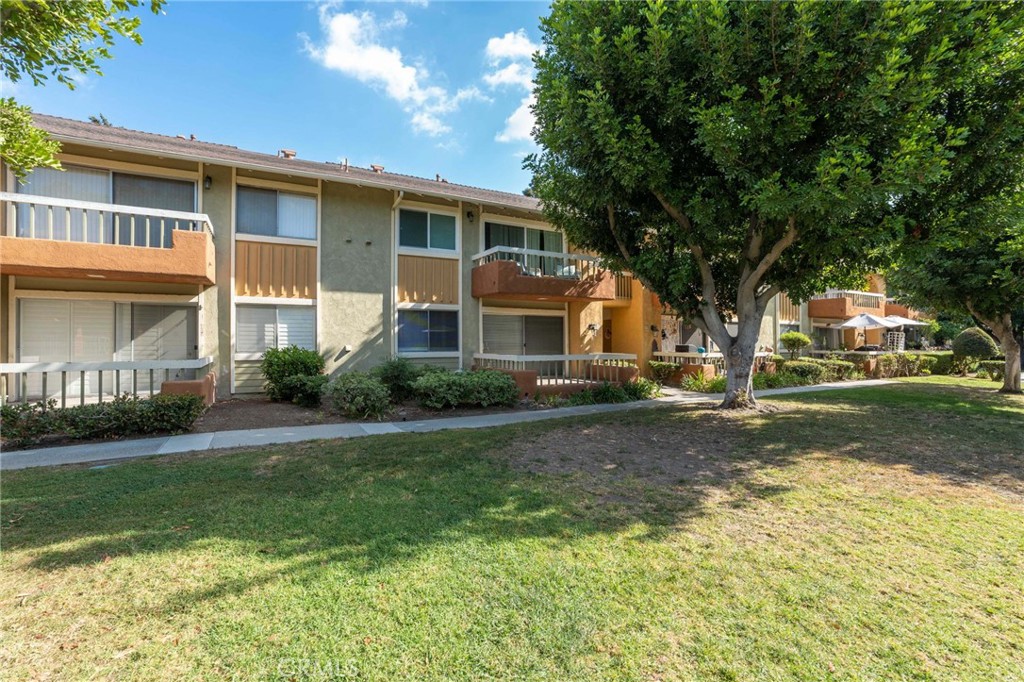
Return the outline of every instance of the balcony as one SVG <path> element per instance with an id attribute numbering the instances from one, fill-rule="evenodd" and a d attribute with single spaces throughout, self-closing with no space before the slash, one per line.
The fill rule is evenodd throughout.
<path id="1" fill-rule="evenodd" d="M 203 214 L 71 200 L 24 194 L 0 193 L 2 223 L 0 229 L 0 268 L 3 274 L 44 277 L 212 285 L 215 280 L 215 262 L 212 225 L 208 216 Z"/>
<path id="2" fill-rule="evenodd" d="M 884 294 L 850 290 L 830 290 L 825 293 L 813 297 L 808 303 L 808 315 L 813 318 L 838 319 L 845 320 L 862 313 L 884 316 L 886 312 L 886 300 Z"/>
<path id="3" fill-rule="evenodd" d="M 915 320 L 920 319 L 920 312 L 903 304 L 898 303 L 891 299 L 886 301 L 885 310 L 886 316 L 895 315 Z"/>
<path id="4" fill-rule="evenodd" d="M 479 298 L 567 302 L 610 301 L 616 299 L 616 282 L 614 273 L 602 266 L 598 258 L 580 254 L 556 253 L 529 249 L 499 246 L 475 255 L 473 261 L 475 266 L 472 273 L 472 294 Z"/>

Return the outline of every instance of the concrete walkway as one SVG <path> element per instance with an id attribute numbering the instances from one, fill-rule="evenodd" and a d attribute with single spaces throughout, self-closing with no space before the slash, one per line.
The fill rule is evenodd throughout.
<path id="1" fill-rule="evenodd" d="M 7 470 L 35 467 L 96 462 L 228 448 L 247 447 L 325 439 L 351 438 L 396 433 L 416 433 L 455 429 L 471 429 L 595 414 L 619 412 L 671 404 L 716 403 L 723 399 L 723 394 L 704 394 L 665 388 L 663 397 L 654 400 L 615 404 L 605 404 L 438 419 L 410 422 L 349 423 L 212 432 L 24 450 L 0 454 L 0 469 Z M 758 397 L 883 385 L 893 382 L 885 380 L 865 380 L 780 389 L 758 391 Z"/>

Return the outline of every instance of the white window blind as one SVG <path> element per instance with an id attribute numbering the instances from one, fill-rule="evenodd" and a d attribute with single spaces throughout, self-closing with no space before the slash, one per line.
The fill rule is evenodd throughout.
<path id="1" fill-rule="evenodd" d="M 236 219 L 236 231 L 241 233 L 312 240 L 316 239 L 317 209 L 317 200 L 315 196 L 240 186 L 237 190 Z"/>
<path id="2" fill-rule="evenodd" d="M 105 203 L 110 203 L 111 196 L 110 173 L 103 171 L 71 166 L 67 166 L 63 171 L 47 168 L 37 168 L 29 172 L 24 184 L 16 183 L 18 193 L 65 199 Z M 99 214 L 95 211 L 89 211 L 84 214 L 80 211 L 72 211 L 70 215 L 71 241 L 104 242 L 104 235 L 99 235 Z M 35 210 L 36 237 L 60 240 L 69 239 L 63 212 L 55 213 L 52 235 L 48 233 L 48 207 L 38 206 Z M 22 208 L 18 212 L 18 236 L 29 237 L 29 210 Z M 88 234 L 83 236 L 83 229 L 88 229 Z"/>
<path id="3" fill-rule="evenodd" d="M 519 355 L 524 354 L 523 333 L 523 317 L 518 315 L 483 315 L 483 353 Z"/>
<path id="4" fill-rule="evenodd" d="M 292 194 L 281 192 L 278 196 L 278 236 L 285 237 L 307 239 L 316 239 L 316 198 L 311 196 Z"/>
<path id="5" fill-rule="evenodd" d="M 316 348 L 315 316 L 315 307 L 283 306 L 237 305 L 236 310 L 235 350 L 239 353 L 262 353 L 269 348 L 282 348 L 293 345 L 313 350 Z"/>
<path id="6" fill-rule="evenodd" d="M 311 307 L 282 306 L 277 309 L 278 327 L 278 347 L 285 347 L 293 345 L 309 349 L 315 349 L 316 345 L 315 334 L 315 309 Z"/>

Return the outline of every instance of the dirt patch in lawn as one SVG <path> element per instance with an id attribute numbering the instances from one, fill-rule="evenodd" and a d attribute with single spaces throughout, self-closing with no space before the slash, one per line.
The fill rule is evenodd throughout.
<path id="1" fill-rule="evenodd" d="M 327 409 L 304 408 L 290 403 L 273 402 L 261 396 L 252 398 L 224 400 L 214 403 L 196 422 L 191 432 L 202 433 L 219 431 L 343 423 L 365 423 L 371 420 L 353 420 Z M 450 410 L 431 410 L 422 408 L 413 401 L 398 405 L 383 421 L 417 421 L 512 412 L 549 409 L 533 401 L 524 401 L 513 407 L 499 407 Z"/>

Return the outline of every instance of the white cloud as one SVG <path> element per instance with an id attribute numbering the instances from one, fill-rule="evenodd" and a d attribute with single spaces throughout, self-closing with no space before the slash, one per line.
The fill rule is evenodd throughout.
<path id="1" fill-rule="evenodd" d="M 489 39 L 486 48 L 486 54 L 493 64 L 503 59 L 516 60 L 530 60 L 534 52 L 539 50 L 540 46 L 530 41 L 524 29 L 520 29 L 514 32 L 509 32 L 500 37 L 493 37 Z"/>
<path id="2" fill-rule="evenodd" d="M 397 11 L 387 20 L 381 21 L 370 11 L 342 12 L 335 5 L 321 7 L 320 20 L 324 36 L 321 44 L 314 43 L 306 34 L 301 36 L 308 54 L 322 65 L 385 92 L 387 96 L 399 103 L 409 115 L 414 129 L 432 136 L 438 136 L 451 130 L 442 117 L 457 110 L 463 102 L 475 99 L 486 99 L 478 88 L 464 88 L 452 95 L 443 87 L 430 84 L 430 73 L 422 66 L 409 63 L 398 48 L 386 46 L 382 41 L 382 35 L 407 25 L 408 19 L 403 12 Z"/>
<path id="3" fill-rule="evenodd" d="M 494 138 L 499 142 L 507 142 L 528 141 L 532 139 L 531 133 L 535 120 L 531 107 L 535 101 L 535 97 L 531 94 L 523 99 L 520 105 L 506 120 L 504 130 Z"/>
<path id="4" fill-rule="evenodd" d="M 528 141 L 532 139 L 531 132 L 534 125 L 534 118 L 531 107 L 535 100 L 532 93 L 534 72 L 532 61 L 532 55 L 541 49 L 540 45 L 532 42 L 523 28 L 488 40 L 485 50 L 485 54 L 492 68 L 482 79 L 492 90 L 504 87 L 512 87 L 529 93 L 522 99 L 520 104 L 506 120 L 504 129 L 496 135 L 495 140 L 499 142 L 513 142 Z"/>

